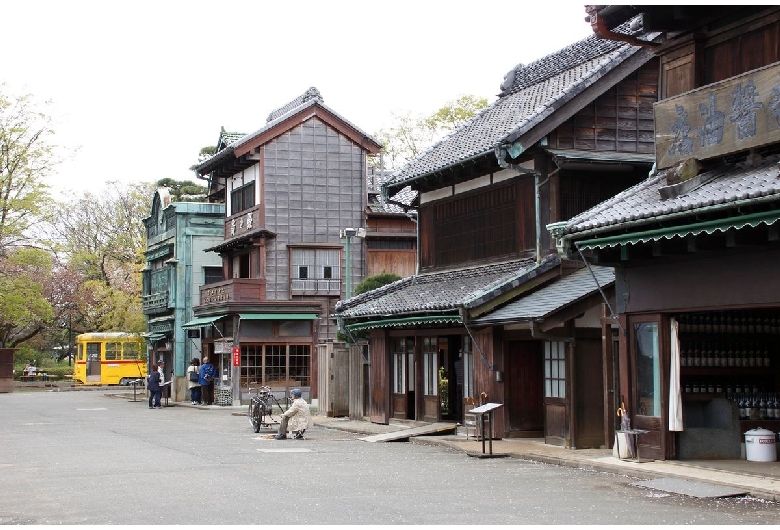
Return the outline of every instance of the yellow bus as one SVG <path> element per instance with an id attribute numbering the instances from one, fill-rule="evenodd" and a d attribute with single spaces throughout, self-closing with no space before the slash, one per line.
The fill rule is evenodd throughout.
<path id="1" fill-rule="evenodd" d="M 132 381 L 140 379 L 144 382 L 147 372 L 145 349 L 145 341 L 139 334 L 122 332 L 94 332 L 77 335 L 76 339 L 77 349 L 74 367 L 73 379 L 86 385 L 129 385 Z"/>

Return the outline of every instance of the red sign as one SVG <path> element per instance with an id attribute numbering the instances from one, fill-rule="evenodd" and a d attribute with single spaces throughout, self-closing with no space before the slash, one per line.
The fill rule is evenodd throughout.
<path id="1" fill-rule="evenodd" d="M 233 366 L 235 367 L 239 367 L 240 365 L 240 347 L 235 347 L 232 349 L 233 357 Z"/>

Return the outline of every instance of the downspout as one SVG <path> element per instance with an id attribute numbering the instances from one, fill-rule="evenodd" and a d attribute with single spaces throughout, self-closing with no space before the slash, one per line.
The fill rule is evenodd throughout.
<path id="1" fill-rule="evenodd" d="M 511 169 L 517 171 L 519 175 L 523 175 L 534 174 L 534 179 L 535 227 L 535 246 L 536 260 L 537 264 L 541 263 L 541 197 L 540 188 L 548 182 L 550 178 L 560 170 L 561 166 L 556 163 L 556 169 L 547 175 L 544 181 L 541 181 L 542 174 L 538 171 L 524 168 L 506 161 L 507 153 L 512 158 L 516 158 L 526 150 L 519 142 L 515 142 L 508 147 L 505 145 L 500 145 L 496 147 L 495 152 L 499 166 L 505 169 Z"/>

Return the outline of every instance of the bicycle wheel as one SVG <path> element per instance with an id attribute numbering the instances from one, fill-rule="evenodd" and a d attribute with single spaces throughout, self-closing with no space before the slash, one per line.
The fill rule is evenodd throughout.
<path id="1" fill-rule="evenodd" d="M 250 403 L 248 413 L 248 417 L 251 424 L 255 433 L 259 433 L 261 425 L 262 415 L 261 407 L 259 407 L 257 402 L 253 399 Z"/>

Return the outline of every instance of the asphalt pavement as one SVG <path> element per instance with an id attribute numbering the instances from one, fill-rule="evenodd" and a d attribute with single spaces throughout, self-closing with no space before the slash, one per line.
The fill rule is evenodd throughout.
<path id="1" fill-rule="evenodd" d="M 543 439 L 508 438 L 482 441 L 465 432 L 452 435 L 426 436 L 414 436 L 409 438 L 409 443 L 445 446 L 460 451 L 474 458 L 514 458 L 582 469 L 620 474 L 644 479 L 673 478 L 732 488 L 757 498 L 773 501 L 780 501 L 780 462 L 757 462 L 744 459 L 734 460 L 699 460 L 691 461 L 622 459 L 614 456 L 612 449 L 569 449 L 544 443 Z M 389 425 L 377 424 L 364 420 L 357 420 L 344 417 L 329 417 L 314 414 L 315 425 L 368 436 L 405 430 L 423 424 L 419 422 L 404 422 L 392 420 Z M 213 405 L 205 408 L 221 410 L 237 415 L 246 415 L 246 407 L 225 407 Z M 194 406 L 187 403 L 176 406 Z"/>

